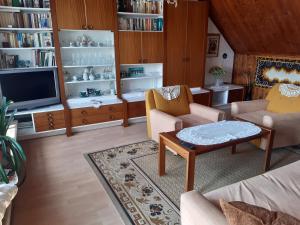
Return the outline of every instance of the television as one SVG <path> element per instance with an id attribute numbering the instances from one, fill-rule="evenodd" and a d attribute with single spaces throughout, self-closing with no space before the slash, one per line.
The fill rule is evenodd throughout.
<path id="1" fill-rule="evenodd" d="M 10 70 L 0 71 L 0 97 L 5 96 L 9 100 L 13 101 L 13 103 L 9 109 L 12 110 L 16 109 L 21 110 L 28 110 L 36 108 L 60 103 L 59 89 L 57 72 L 56 68 L 38 68 L 36 69 L 16 69 Z"/>

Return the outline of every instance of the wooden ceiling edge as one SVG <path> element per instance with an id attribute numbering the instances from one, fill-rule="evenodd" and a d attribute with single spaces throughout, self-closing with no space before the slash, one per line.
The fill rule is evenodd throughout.
<path id="1" fill-rule="evenodd" d="M 278 54 L 270 53 L 254 52 L 235 52 L 236 55 L 245 55 L 250 56 L 263 57 L 267 57 L 280 58 L 278 57 L 289 59 L 300 59 L 300 54 Z"/>

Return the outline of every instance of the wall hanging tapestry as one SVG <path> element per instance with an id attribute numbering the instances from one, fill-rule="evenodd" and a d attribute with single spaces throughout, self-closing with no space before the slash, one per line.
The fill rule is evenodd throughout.
<path id="1" fill-rule="evenodd" d="M 256 80 L 256 85 L 262 87 L 271 87 L 276 83 L 286 83 L 291 84 L 300 85 L 300 61 L 296 60 L 279 59 L 269 58 L 258 57 L 257 59 Z"/>

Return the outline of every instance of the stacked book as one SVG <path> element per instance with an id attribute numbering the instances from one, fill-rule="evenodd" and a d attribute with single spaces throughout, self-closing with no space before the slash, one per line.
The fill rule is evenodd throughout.
<path id="1" fill-rule="evenodd" d="M 8 12 L 1 12 L 0 15 L 0 27 L 9 28 L 51 28 L 52 26 L 51 14 L 49 13 L 26 13 L 16 12 L 12 13 Z"/>
<path id="2" fill-rule="evenodd" d="M 55 59 L 55 55 L 53 51 L 32 50 L 32 60 L 21 60 L 19 56 L 17 55 L 13 55 L 5 53 L 4 53 L 0 51 L 0 67 L 1 69 L 14 68 L 37 67 L 48 67 L 55 66 L 56 64 Z"/>
<path id="3" fill-rule="evenodd" d="M 122 30 L 129 30 L 148 31 L 162 31 L 163 29 L 163 19 L 161 18 L 131 18 L 119 17 L 119 29 Z"/>
<path id="4" fill-rule="evenodd" d="M 0 47 L 5 48 L 16 48 L 37 47 L 53 47 L 53 34 L 48 32 L 49 33 L 0 33 Z"/>
<path id="5" fill-rule="evenodd" d="M 0 0 L 0 5 L 5 6 L 21 7 L 38 8 L 49 8 L 50 6 L 50 0 Z"/>

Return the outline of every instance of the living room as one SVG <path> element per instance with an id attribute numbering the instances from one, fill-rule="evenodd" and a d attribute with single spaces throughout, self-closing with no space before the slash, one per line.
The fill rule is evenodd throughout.
<path id="1" fill-rule="evenodd" d="M 300 2 L 296 0 L 269 0 L 259 1 L 237 0 L 0 0 L 0 147 L 0 225 L 46 225 L 50 224 L 79 225 L 117 225 L 121 224 L 148 225 L 188 225 L 300 225 L 300 41 Z"/>

